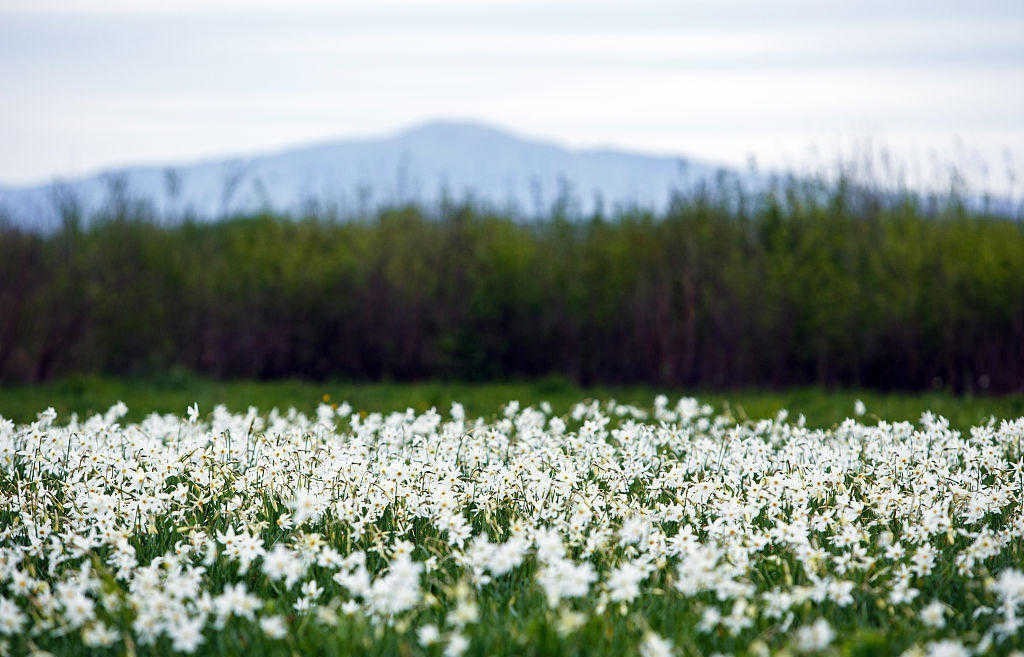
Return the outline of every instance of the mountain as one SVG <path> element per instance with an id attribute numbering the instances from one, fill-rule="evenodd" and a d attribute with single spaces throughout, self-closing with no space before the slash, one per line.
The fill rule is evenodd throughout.
<path id="1" fill-rule="evenodd" d="M 664 208 L 674 191 L 690 191 L 722 174 L 721 167 L 687 158 L 655 156 L 610 149 L 572 149 L 476 123 L 431 122 L 378 138 L 332 141 L 253 156 L 206 160 L 182 165 L 129 167 L 105 171 L 95 175 L 25 187 L 0 187 L 0 213 L 20 226 L 46 231 L 58 225 L 61 205 L 75 204 L 86 218 L 117 203 L 144 203 L 156 216 L 170 221 L 187 216 L 208 221 L 231 214 L 270 211 L 292 215 L 316 211 L 344 217 L 381 206 L 412 202 L 434 207 L 444 197 L 458 201 L 468 200 L 526 217 L 549 214 L 555 203 L 570 199 L 569 213 L 587 214 L 600 202 L 606 210 L 622 207 Z"/>

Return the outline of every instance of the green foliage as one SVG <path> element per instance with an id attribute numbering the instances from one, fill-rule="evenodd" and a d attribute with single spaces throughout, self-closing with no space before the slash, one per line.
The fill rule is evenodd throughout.
<path id="1" fill-rule="evenodd" d="M 470 207 L 445 206 L 436 213 L 401 207 L 353 223 L 260 216 L 168 227 L 122 212 L 43 237 L 8 229 L 0 231 L 0 378 L 7 381 L 40 381 L 73 373 L 151 375 L 176 368 L 217 377 L 389 380 L 444 378 L 474 381 L 555 375 L 584 385 L 641 383 L 690 388 L 804 385 L 995 392 L 1024 391 L 1024 225 L 968 212 L 963 205 L 927 210 L 918 202 L 880 202 L 842 186 L 832 197 L 796 192 L 751 203 L 710 195 L 678 200 L 663 217 L 636 212 L 572 223 L 559 216 L 526 224 Z"/>

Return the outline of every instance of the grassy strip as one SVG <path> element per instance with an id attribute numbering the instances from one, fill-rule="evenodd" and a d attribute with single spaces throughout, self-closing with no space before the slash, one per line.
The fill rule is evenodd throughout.
<path id="1" fill-rule="evenodd" d="M 413 383 L 314 382 L 293 380 L 267 381 L 222 381 L 186 376 L 168 376 L 160 378 L 134 379 L 75 377 L 40 385 L 0 387 L 0 416 L 18 421 L 29 421 L 41 410 L 52 405 L 62 416 L 103 411 L 117 401 L 124 401 L 130 409 L 128 418 L 136 420 L 154 411 L 182 414 L 187 405 L 196 402 L 206 411 L 221 403 L 236 411 L 254 406 L 262 410 L 293 407 L 311 413 L 320 401 L 338 402 L 347 401 L 361 411 L 389 411 L 411 407 L 419 412 L 433 406 L 446 411 L 453 401 L 460 401 L 471 415 L 495 415 L 508 400 L 519 400 L 523 405 L 549 401 L 557 412 L 565 412 L 576 402 L 586 398 L 611 399 L 648 407 L 655 395 L 666 394 L 671 400 L 681 396 L 695 396 L 720 408 L 729 408 L 737 417 L 758 418 L 772 417 L 781 409 L 789 409 L 792 419 L 803 413 L 811 426 L 829 427 L 854 414 L 854 401 L 861 398 L 868 408 L 867 419 L 916 420 L 926 409 L 950 419 L 954 426 L 965 427 L 984 422 L 990 415 L 1000 419 L 1024 416 L 1024 396 L 979 397 L 975 396 L 957 397 L 944 392 L 912 393 L 883 393 L 861 390 L 826 390 L 818 388 L 796 388 L 776 390 L 709 391 L 661 389 L 643 386 L 582 388 L 558 379 L 495 383 L 467 383 L 432 381 Z"/>

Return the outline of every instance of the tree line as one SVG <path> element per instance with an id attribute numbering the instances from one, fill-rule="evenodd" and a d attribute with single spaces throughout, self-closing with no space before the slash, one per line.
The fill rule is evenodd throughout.
<path id="1" fill-rule="evenodd" d="M 711 388 L 804 385 L 1003 392 L 1024 390 L 1024 225 L 952 203 L 931 207 L 918 198 L 882 199 L 839 188 L 830 194 L 772 194 L 752 204 L 713 194 L 677 200 L 660 216 L 638 211 L 570 220 L 557 213 L 543 221 L 526 222 L 468 205 L 446 204 L 442 209 L 394 208 L 350 221 L 262 216 L 162 225 L 129 206 L 88 221 L 69 215 L 60 231 L 42 236 L 7 225 L 0 230 L 0 381 L 35 382 L 74 373 L 147 375 L 178 368 L 218 377 L 401 380 L 447 378 L 473 381 L 558 375 L 584 384 L 641 382 L 666 386 Z"/>

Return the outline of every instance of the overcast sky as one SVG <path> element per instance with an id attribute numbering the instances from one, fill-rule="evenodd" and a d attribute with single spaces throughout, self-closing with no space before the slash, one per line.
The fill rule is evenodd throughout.
<path id="1" fill-rule="evenodd" d="M 203 0 L 159 2 L 0 0 L 0 183 L 20 183 L 90 171 L 113 164 L 181 161 L 201 156 L 251 152 L 324 138 L 373 135 L 431 118 L 474 118 L 573 145 L 612 145 L 742 163 L 752 154 L 763 164 L 798 165 L 830 159 L 839 151 L 863 150 L 866 138 L 923 167 L 936 160 L 972 166 L 982 159 L 1001 177 L 1008 157 L 1024 167 L 1024 2 L 1012 0 L 963 2 L 879 0 L 830 2 L 810 0 L 595 1 L 429 0 L 402 2 Z"/>

